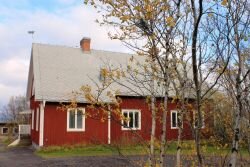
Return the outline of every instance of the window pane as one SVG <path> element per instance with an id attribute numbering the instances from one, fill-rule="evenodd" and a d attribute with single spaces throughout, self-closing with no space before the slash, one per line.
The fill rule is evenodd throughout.
<path id="1" fill-rule="evenodd" d="M 139 128 L 139 113 L 137 112 L 135 112 L 135 128 Z"/>
<path id="2" fill-rule="evenodd" d="M 76 111 L 73 110 L 69 111 L 69 128 L 75 128 L 75 112 Z"/>
<path id="3" fill-rule="evenodd" d="M 3 133 L 3 134 L 7 134 L 9 129 L 8 128 L 4 128 L 2 129 Z"/>
<path id="4" fill-rule="evenodd" d="M 176 116 L 176 112 L 172 112 L 172 127 L 177 127 L 177 123 L 176 120 L 177 120 Z"/>
<path id="5" fill-rule="evenodd" d="M 127 121 L 128 115 L 128 113 L 126 112 L 123 113 L 124 119 L 123 117 L 124 121 L 123 120 L 124 127 L 125 127 L 129 126 L 127 124 L 128 119 Z"/>
<path id="6" fill-rule="evenodd" d="M 82 123 L 83 119 L 82 121 L 83 115 L 83 114 L 81 110 L 77 110 L 77 127 L 78 129 L 82 129 Z"/>
<path id="7" fill-rule="evenodd" d="M 129 127 L 132 128 L 133 128 L 134 122 L 133 116 L 133 112 L 129 112 Z"/>

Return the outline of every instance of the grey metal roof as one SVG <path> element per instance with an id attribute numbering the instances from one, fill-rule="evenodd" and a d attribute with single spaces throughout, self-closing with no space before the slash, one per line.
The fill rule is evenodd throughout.
<path id="1" fill-rule="evenodd" d="M 82 85 L 90 85 L 93 90 L 97 90 L 96 84 L 93 82 L 100 83 L 99 76 L 100 78 L 100 69 L 105 62 L 109 61 L 111 64 L 127 66 L 127 65 L 132 54 L 113 52 L 108 51 L 92 50 L 89 52 L 83 52 L 80 48 L 76 48 L 63 46 L 59 46 L 44 44 L 40 44 L 34 43 L 32 47 L 30 66 L 28 82 L 27 89 L 27 98 L 29 99 L 31 94 L 32 88 L 32 80 L 34 85 L 35 100 L 40 101 L 47 101 L 64 102 L 72 100 L 74 96 L 73 97 L 72 91 L 78 91 Z M 109 88 L 115 90 L 119 89 L 122 95 L 132 95 L 133 93 L 120 85 L 114 84 Z M 80 102 L 86 102 L 86 100 L 82 97 L 78 97 Z M 138 86 L 130 85 L 135 90 L 139 90 Z M 105 96 L 102 96 L 103 100 L 110 101 Z M 142 61 L 145 60 L 142 58 L 138 58 Z M 145 90 L 145 95 L 148 94 Z M 172 92 L 170 95 L 174 93 Z"/>
<path id="2" fill-rule="evenodd" d="M 133 55 L 129 54 L 95 50 L 91 50 L 91 52 L 84 52 L 79 48 L 68 47 L 43 44 L 39 44 L 35 43 L 32 47 L 31 61 L 30 64 L 29 78 L 27 92 L 27 97 L 29 98 L 31 92 L 32 86 L 32 79 L 34 76 L 35 99 L 41 101 L 39 100 L 54 101 L 69 101 L 73 98 L 72 91 L 78 91 L 82 85 L 86 85 L 95 86 L 92 79 L 94 79 L 98 82 L 100 73 L 100 69 L 104 61 L 109 60 L 113 62 L 118 62 L 122 64 L 127 64 L 128 59 Z"/>

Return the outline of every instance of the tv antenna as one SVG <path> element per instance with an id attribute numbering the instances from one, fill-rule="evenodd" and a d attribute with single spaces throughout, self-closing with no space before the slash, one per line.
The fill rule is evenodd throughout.
<path id="1" fill-rule="evenodd" d="M 33 38 L 35 31 L 34 30 L 30 30 L 29 32 L 28 30 L 28 34 L 31 34 L 32 38 L 32 42 L 34 38 L 34 36 Z"/>

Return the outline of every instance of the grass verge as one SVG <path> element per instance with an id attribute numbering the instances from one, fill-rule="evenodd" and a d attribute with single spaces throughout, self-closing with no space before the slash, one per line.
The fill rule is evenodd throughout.
<path id="1" fill-rule="evenodd" d="M 63 146 L 52 146 L 43 148 L 37 151 L 36 152 L 37 155 L 44 158 L 66 157 L 85 156 L 102 156 L 129 155 L 146 155 L 147 153 L 147 148 L 142 146 L 137 145 L 131 146 L 123 146 L 119 147 L 110 145 L 78 145 L 72 146 L 67 145 Z M 230 153 L 230 148 L 219 148 L 211 145 L 205 144 L 201 145 L 203 155 L 208 156 L 225 156 Z M 195 149 L 194 144 L 190 141 L 186 141 L 182 146 L 182 155 L 195 155 Z M 171 155 L 175 155 L 177 146 L 176 142 L 169 142 L 167 145 L 166 150 L 166 154 Z M 246 149 L 241 149 L 239 154 L 243 157 L 249 158 L 249 154 Z M 158 154 L 160 149 L 156 149 L 156 154 Z"/>
<path id="2" fill-rule="evenodd" d="M 36 154 L 44 158 L 66 157 L 81 156 L 105 156 L 124 155 L 142 155 L 146 154 L 142 146 L 132 147 L 128 146 L 119 148 L 113 146 L 105 145 L 93 145 L 91 146 L 62 146 L 60 147 L 56 146 L 52 146 L 40 149 L 41 150 L 36 151 Z"/>

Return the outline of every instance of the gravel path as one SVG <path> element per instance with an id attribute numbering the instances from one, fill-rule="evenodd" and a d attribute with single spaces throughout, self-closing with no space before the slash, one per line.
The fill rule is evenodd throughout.
<path id="1" fill-rule="evenodd" d="M 44 159 L 35 155 L 34 150 L 30 147 L 20 147 L 10 148 L 6 149 L 4 145 L 0 143 L 0 167 L 133 167 L 144 166 L 145 164 L 146 158 L 142 156 L 120 157 L 122 156 L 108 156 L 102 157 L 98 156 L 94 157 L 74 157 L 58 158 Z M 217 167 L 222 159 L 218 157 L 206 157 L 207 167 Z M 175 156 L 168 156 L 164 159 L 168 162 L 167 167 L 175 167 Z M 195 157 L 186 157 L 183 163 L 183 167 L 188 167 L 192 166 L 192 159 Z M 250 167 L 250 161 L 239 161 L 242 163 L 238 166 Z"/>

